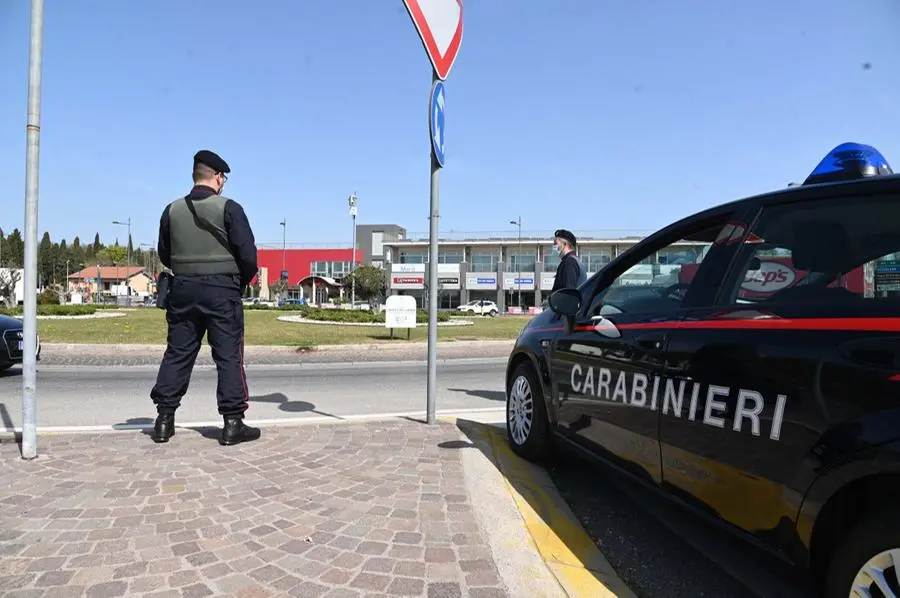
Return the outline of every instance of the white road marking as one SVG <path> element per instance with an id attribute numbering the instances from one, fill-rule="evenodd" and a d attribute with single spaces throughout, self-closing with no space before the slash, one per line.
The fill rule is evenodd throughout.
<path id="1" fill-rule="evenodd" d="M 399 418 L 420 418 L 424 419 L 426 415 L 424 411 L 409 411 L 405 412 L 348 415 L 338 416 L 317 416 L 252 420 L 247 418 L 246 424 L 261 426 L 282 426 L 324 423 L 370 421 L 385 420 Z M 38 427 L 38 434 L 88 433 L 129 431 L 153 428 L 153 421 L 147 423 L 76 426 L 62 426 Z M 487 408 L 440 410 L 435 413 L 439 417 L 472 418 L 483 423 L 503 420 L 505 416 L 505 407 Z M 221 420 L 211 421 L 176 423 L 176 428 L 188 429 L 221 427 Z M 0 434 L 21 433 L 22 427 L 8 428 L 0 429 Z"/>

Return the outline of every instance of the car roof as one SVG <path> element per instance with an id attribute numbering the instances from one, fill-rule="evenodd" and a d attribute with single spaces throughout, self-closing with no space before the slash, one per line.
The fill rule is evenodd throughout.
<path id="1" fill-rule="evenodd" d="M 650 236 L 655 237 L 672 228 L 678 228 L 693 221 L 708 219 L 724 212 L 738 211 L 755 203 L 766 203 L 798 201 L 814 199 L 824 200 L 854 192 L 862 194 L 876 194 L 890 192 L 900 192 L 900 174 L 865 178 L 857 180 L 794 186 L 758 194 L 723 203 L 692 214 L 670 224 Z"/>
<path id="2" fill-rule="evenodd" d="M 850 193 L 858 193 L 862 195 L 873 195 L 892 192 L 900 193 L 900 174 L 869 177 L 855 180 L 793 186 L 741 198 L 711 207 L 684 217 L 658 230 L 615 257 L 609 265 L 620 263 L 650 244 L 657 242 L 662 237 L 668 237 L 678 229 L 695 222 L 710 220 L 729 212 L 743 212 L 755 204 L 760 205 L 771 203 L 785 203 L 794 201 L 825 200 L 846 195 Z"/>

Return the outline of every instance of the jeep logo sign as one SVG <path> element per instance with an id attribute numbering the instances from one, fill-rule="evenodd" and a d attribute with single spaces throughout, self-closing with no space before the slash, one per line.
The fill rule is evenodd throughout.
<path id="1" fill-rule="evenodd" d="M 772 293 L 792 285 L 795 281 L 797 277 L 795 271 L 789 266 L 780 262 L 774 261 L 761 261 L 759 270 L 748 271 L 742 284 L 741 288 L 748 291 L 760 293 Z"/>

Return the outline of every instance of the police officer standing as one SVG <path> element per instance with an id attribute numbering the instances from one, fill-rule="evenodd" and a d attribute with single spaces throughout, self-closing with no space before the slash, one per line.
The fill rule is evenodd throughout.
<path id="1" fill-rule="evenodd" d="M 578 288 L 588 277 L 576 255 L 576 238 L 572 232 L 564 229 L 554 231 L 554 248 L 560 259 L 551 293 L 564 288 Z"/>
<path id="2" fill-rule="evenodd" d="M 174 274 L 165 304 L 168 329 L 167 347 L 160 366 L 156 383 L 150 394 L 158 413 L 152 436 L 154 442 L 167 442 L 174 433 L 175 412 L 187 390 L 195 361 L 205 334 L 218 370 L 217 400 L 219 413 L 224 417 L 224 426 L 219 441 L 225 446 L 260 438 L 260 430 L 244 424 L 243 417 L 248 405 L 248 391 L 243 362 L 244 341 L 243 292 L 257 272 L 257 253 L 254 236 L 246 215 L 240 204 L 221 195 L 230 168 L 222 158 L 207 149 L 195 154 L 192 175 L 194 185 L 189 194 L 169 204 L 160 218 L 158 253 L 161 261 Z"/>

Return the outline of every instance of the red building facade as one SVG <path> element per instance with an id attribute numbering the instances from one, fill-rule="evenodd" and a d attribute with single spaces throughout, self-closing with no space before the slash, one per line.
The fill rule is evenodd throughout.
<path id="1" fill-rule="evenodd" d="M 350 248 L 336 248 L 270 249 L 258 249 L 257 259 L 259 268 L 267 268 L 269 284 L 275 284 L 280 280 L 282 269 L 287 271 L 288 287 L 296 287 L 305 279 L 311 276 L 316 276 L 339 280 L 349 274 L 352 270 L 353 260 L 357 265 L 361 263 L 361 253 L 358 248 L 355 252 Z"/>

